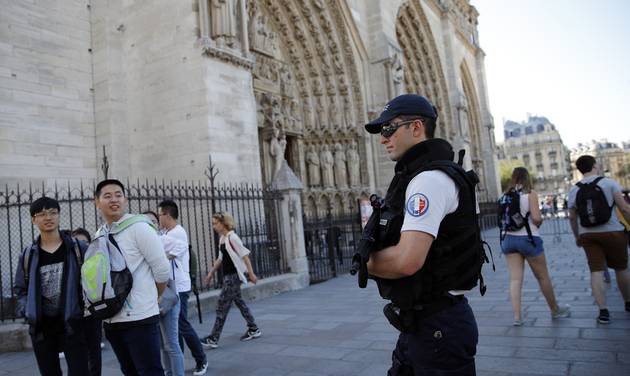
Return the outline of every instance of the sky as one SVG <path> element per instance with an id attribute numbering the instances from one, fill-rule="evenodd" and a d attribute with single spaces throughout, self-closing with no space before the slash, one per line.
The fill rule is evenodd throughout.
<path id="1" fill-rule="evenodd" d="M 558 129 L 565 145 L 570 148 L 593 139 L 605 138 L 613 142 L 630 141 L 630 0 L 470 0 L 479 12 L 478 24 L 479 42 L 486 55 L 485 66 L 491 112 L 494 118 L 497 143 L 503 140 L 503 120 L 526 121 L 528 114 L 547 117 Z"/>

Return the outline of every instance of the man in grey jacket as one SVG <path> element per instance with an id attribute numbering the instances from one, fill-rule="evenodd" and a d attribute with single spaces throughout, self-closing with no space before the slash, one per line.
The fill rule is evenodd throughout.
<path id="1" fill-rule="evenodd" d="M 111 318 L 104 320 L 105 333 L 119 361 L 123 375 L 163 376 L 164 372 L 161 364 L 158 298 L 164 290 L 170 275 L 170 265 L 165 255 L 162 243 L 155 228 L 145 222 L 137 222 L 123 230 L 114 234 L 114 238 L 124 256 L 127 266 L 133 277 L 133 286 L 121 311 Z M 132 216 L 127 213 L 127 202 L 123 183 L 114 179 L 100 181 L 96 188 L 95 203 L 101 214 L 105 223 L 98 232 L 106 232 Z"/>

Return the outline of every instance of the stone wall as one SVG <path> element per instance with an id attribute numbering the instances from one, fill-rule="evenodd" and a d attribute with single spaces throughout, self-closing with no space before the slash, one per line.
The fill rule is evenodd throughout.
<path id="1" fill-rule="evenodd" d="M 64 179 L 94 178 L 96 170 L 94 117 L 92 87 L 92 68 L 90 11 L 84 1 L 64 0 L 38 1 L 21 1 L 1 0 L 0 8 L 0 184 L 24 181 L 51 181 L 56 178 Z"/>

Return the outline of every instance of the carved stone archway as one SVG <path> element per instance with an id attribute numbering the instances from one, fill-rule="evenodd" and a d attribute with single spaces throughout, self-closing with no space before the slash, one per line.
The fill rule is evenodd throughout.
<path id="1" fill-rule="evenodd" d="M 408 0 L 403 2 L 398 12 L 396 24 L 396 33 L 399 44 L 403 52 L 405 70 L 404 71 L 404 79 L 407 92 L 420 94 L 428 98 L 438 108 L 438 126 L 436 130 L 436 137 L 453 139 L 454 133 L 452 114 L 450 106 L 446 80 L 442 70 L 442 66 L 434 38 L 427 19 L 418 0 Z"/>
<path id="2" fill-rule="evenodd" d="M 460 74 L 462 82 L 463 93 L 463 97 L 458 106 L 458 111 L 460 126 L 467 128 L 464 132 L 464 141 L 469 147 L 468 153 L 472 164 L 472 168 L 476 171 L 480 179 L 479 189 L 485 190 L 485 174 L 483 154 L 483 144 L 481 138 L 483 134 L 481 124 L 481 116 L 479 102 L 472 77 L 465 61 L 460 65 Z"/>
<path id="3" fill-rule="evenodd" d="M 365 107 L 357 68 L 348 31 L 337 0 L 263 0 L 259 1 L 249 0 L 247 4 L 250 51 L 255 61 L 253 68 L 254 90 L 256 98 L 260 149 L 264 181 L 267 185 L 273 180 L 278 164 L 277 159 L 285 159 L 291 168 L 304 184 L 303 198 L 305 214 L 314 215 L 313 211 L 329 210 L 333 208 L 312 208 L 313 203 L 330 205 L 334 202 L 332 192 L 348 193 L 362 191 L 368 184 L 367 169 L 356 162 L 366 155 L 361 139 L 363 135 L 355 124 L 365 124 Z"/>

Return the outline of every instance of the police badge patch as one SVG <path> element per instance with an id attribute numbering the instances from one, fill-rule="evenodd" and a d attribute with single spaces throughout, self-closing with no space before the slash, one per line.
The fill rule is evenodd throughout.
<path id="1" fill-rule="evenodd" d="M 429 200 L 424 194 L 420 193 L 416 193 L 409 198 L 406 204 L 406 209 L 409 214 L 414 217 L 419 217 L 423 215 L 428 211 L 429 205 Z"/>

